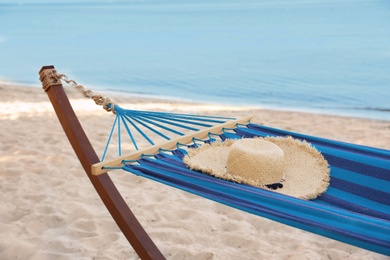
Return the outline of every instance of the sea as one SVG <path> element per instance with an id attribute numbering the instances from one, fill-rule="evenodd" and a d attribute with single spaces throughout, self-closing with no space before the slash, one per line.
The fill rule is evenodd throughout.
<path id="1" fill-rule="evenodd" d="M 129 95 L 141 95 L 180 100 L 275 109 L 342 115 L 385 120 L 390 120 L 390 0 L 158 0 L 120 1 L 20 0 L 14 1 L 0 0 L 0 81 L 39 87 L 38 72 L 43 65 L 55 65 L 58 71 L 95 91 L 114 91 Z"/>

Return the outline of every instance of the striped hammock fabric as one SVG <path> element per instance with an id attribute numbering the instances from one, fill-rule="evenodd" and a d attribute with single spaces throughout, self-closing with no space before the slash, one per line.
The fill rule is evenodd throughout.
<path id="1" fill-rule="evenodd" d="M 307 201 L 279 194 L 271 191 L 219 179 L 188 169 L 181 160 L 186 153 L 186 149 L 178 148 L 170 152 L 162 151 L 151 157 L 147 156 L 142 157 L 135 163 L 124 164 L 123 169 L 132 173 L 184 190 L 244 211 L 350 244 L 390 256 L 390 151 L 386 150 L 351 144 L 295 133 L 254 124 L 234 128 L 232 132 L 225 132 L 219 136 L 223 141 L 227 138 L 248 138 L 258 136 L 290 136 L 308 141 L 320 151 L 328 161 L 331 167 L 331 179 L 330 186 L 326 193 L 314 200 Z"/>
<path id="2" fill-rule="evenodd" d="M 204 197 L 256 215 L 264 217 L 295 227 L 373 251 L 390 256 L 390 151 L 329 140 L 262 126 L 254 124 L 246 124 L 248 120 L 231 120 L 223 117 L 203 116 L 142 111 L 123 109 L 116 105 L 108 98 L 93 93 L 62 74 L 58 74 L 53 66 L 44 66 L 40 71 L 40 80 L 51 101 L 64 130 L 91 182 L 114 219 L 141 259 L 163 259 L 163 256 L 137 220 L 106 173 L 110 170 L 120 168 L 133 173 Z M 310 142 L 324 155 L 331 167 L 331 181 L 327 192 L 314 200 L 306 201 L 267 190 L 223 180 L 188 169 L 183 163 L 182 159 L 188 148 L 195 147 L 197 142 L 208 142 L 218 138 L 224 140 L 228 138 L 248 138 L 257 136 L 290 136 Z M 118 157 L 108 162 L 101 163 L 77 119 L 60 81 L 62 80 L 81 90 L 85 96 L 94 100 L 96 104 L 102 105 L 105 110 L 117 113 L 104 153 L 104 157 L 116 127 L 118 135 Z M 136 135 L 147 140 L 149 144 L 154 145 L 154 141 L 149 138 L 147 132 L 151 132 L 159 137 L 170 141 L 163 145 L 136 152 L 122 157 L 121 136 L 121 124 L 129 136 L 134 147 L 138 150 L 135 140 Z M 197 135 L 186 135 L 182 130 L 196 131 Z M 168 133 L 181 136 L 177 139 L 171 140 Z M 212 125 L 206 130 L 200 130 L 201 127 Z M 232 122 L 234 127 L 229 132 Z M 98 178 L 94 175 L 103 174 Z M 186 145 L 192 141 L 193 145 Z"/>

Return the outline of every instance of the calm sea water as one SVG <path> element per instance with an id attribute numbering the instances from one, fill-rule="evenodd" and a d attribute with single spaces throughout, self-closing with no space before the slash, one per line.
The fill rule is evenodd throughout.
<path id="1" fill-rule="evenodd" d="M 384 0 L 279 0 L 207 0 L 160 0 L 95 2 L 57 1 L 20 0 L 19 4 L 0 4 L 0 79 L 33 85 L 39 85 L 37 73 L 41 66 L 54 64 L 59 71 L 95 90 L 107 89 L 135 93 L 200 101 L 274 108 L 301 110 L 390 120 L 390 1 Z"/>

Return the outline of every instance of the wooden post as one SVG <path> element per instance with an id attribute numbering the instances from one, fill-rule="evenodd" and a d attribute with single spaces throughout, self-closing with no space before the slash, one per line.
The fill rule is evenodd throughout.
<path id="1" fill-rule="evenodd" d="M 64 91 L 62 84 L 53 78 L 51 78 L 47 72 L 54 70 L 54 66 L 44 66 L 40 71 L 42 85 L 48 95 L 60 122 L 74 150 L 90 180 L 110 213 L 125 236 L 141 259 L 165 259 L 162 254 L 138 221 L 126 203 L 107 173 L 97 176 L 92 175 L 91 170 L 91 166 L 100 161 L 88 139 L 77 118 Z"/>

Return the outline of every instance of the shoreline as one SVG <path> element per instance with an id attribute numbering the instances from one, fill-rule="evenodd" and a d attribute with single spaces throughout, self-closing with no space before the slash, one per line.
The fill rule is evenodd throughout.
<path id="1" fill-rule="evenodd" d="M 0 132 L 1 142 L 0 161 L 3 169 L 0 173 L 2 200 L 0 204 L 0 259 L 92 259 L 139 259 L 115 224 L 87 178 L 61 127 L 46 94 L 41 88 L 21 87 L 6 87 L 0 84 Z M 172 259 L 322 259 L 388 259 L 385 256 L 258 217 L 122 171 L 116 171 L 109 174 L 124 198 L 148 233 L 166 257 Z M 252 122 L 302 133 L 347 142 L 386 149 L 390 149 L 390 121 L 385 121 L 304 113 L 233 107 L 118 96 L 120 102 L 133 104 L 134 109 L 145 109 L 208 114 L 237 117 L 253 115 Z M 94 149 L 99 153 L 103 151 L 114 117 L 76 91 L 66 90 L 77 115 Z"/>
<path id="2" fill-rule="evenodd" d="M 326 138 L 364 145 L 387 149 L 390 149 L 390 137 L 387 133 L 390 129 L 390 121 L 386 120 L 364 118 L 338 115 L 313 113 L 307 112 L 270 109 L 257 107 L 224 105 L 210 103 L 188 102 L 133 95 L 122 95 L 118 93 L 111 92 L 110 98 L 114 100 L 125 108 L 131 106 L 132 109 L 145 110 L 150 110 L 173 111 L 181 113 L 195 113 L 211 115 L 218 115 L 234 117 L 244 117 L 253 116 L 252 122 L 267 125 L 271 127 L 279 128 L 302 133 L 316 135 Z M 35 112 L 53 112 L 52 106 L 45 93 L 41 87 L 37 87 L 14 85 L 4 85 L 0 84 L 0 93 L 7 93 L 0 96 L 0 103 L 3 108 L 2 110 L 0 106 L 3 115 L 11 114 L 20 117 L 24 112 L 31 116 Z M 71 87 L 64 87 L 65 90 L 75 110 L 84 115 L 91 113 L 97 116 L 105 116 L 109 114 L 91 100 L 83 96 L 81 92 Z M 345 136 L 347 140 L 343 140 L 343 138 L 337 138 L 338 133 L 326 131 L 329 129 L 336 129 L 340 128 L 340 124 L 344 126 L 341 130 L 348 132 L 349 126 L 352 131 L 361 131 L 362 138 L 358 140 Z M 382 138 L 381 142 L 372 142 L 377 139 L 370 140 L 369 136 L 365 136 L 365 131 L 369 132 L 374 130 L 378 132 L 378 136 Z M 316 127 L 320 127 L 315 131 L 306 131 Z M 361 125 L 368 125 L 371 127 L 366 129 Z M 319 131 L 321 125 L 323 125 L 323 130 Z M 23 92 L 26 95 L 18 95 Z M 39 106 L 35 105 L 39 102 Z"/>
<path id="3" fill-rule="evenodd" d="M 97 89 L 91 89 L 93 92 L 101 94 L 106 94 L 111 98 L 121 100 L 124 98 L 131 98 L 133 97 L 138 99 L 153 100 L 167 102 L 190 104 L 208 105 L 212 106 L 229 107 L 233 107 L 236 109 L 250 110 L 251 109 L 260 109 L 272 111 L 289 112 L 294 112 L 312 114 L 330 116 L 350 117 L 351 118 L 385 121 L 390 121 L 390 111 L 385 110 L 385 111 L 367 108 L 368 109 L 351 109 L 321 108 L 298 108 L 263 105 L 245 105 L 240 103 L 238 104 L 220 102 L 213 102 L 193 100 L 184 98 L 159 95 L 147 94 L 124 91 L 125 90 Z M 16 82 L 0 80 L 0 86 L 7 87 L 16 87 L 37 88 L 41 89 L 40 85 L 19 84 Z M 362 113 L 358 114 L 353 112 L 358 110 L 363 111 L 366 113 L 377 113 L 370 116 L 365 115 Z M 385 115 L 378 115 L 378 113 L 389 113 Z M 69 89 L 74 87 L 68 86 L 63 86 Z M 90 89 L 87 85 L 86 88 Z M 126 106 L 125 102 L 122 103 Z"/>

